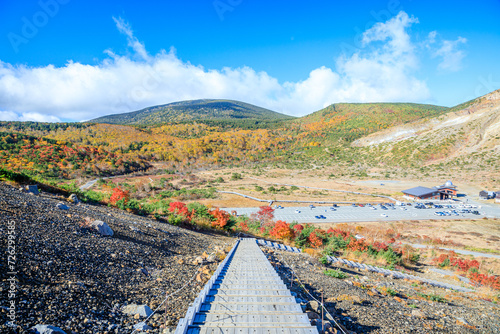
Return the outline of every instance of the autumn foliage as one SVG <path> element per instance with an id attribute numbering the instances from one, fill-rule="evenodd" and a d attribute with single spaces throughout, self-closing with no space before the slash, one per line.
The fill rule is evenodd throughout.
<path id="1" fill-rule="evenodd" d="M 318 248 L 322 246 L 323 246 L 323 241 L 321 237 L 318 235 L 321 235 L 322 230 L 318 229 L 316 229 L 309 235 L 308 240 L 310 244 L 313 248 Z"/>
<path id="2" fill-rule="evenodd" d="M 258 213 L 257 211 L 257 218 L 261 221 L 269 221 L 273 219 L 274 217 L 274 209 L 270 206 L 261 206 L 259 209 Z"/>
<path id="3" fill-rule="evenodd" d="M 118 201 L 122 200 L 123 198 L 125 205 L 129 200 L 130 198 L 129 191 L 126 191 L 120 188 L 115 188 L 114 187 L 113 192 L 109 200 L 112 205 L 116 205 Z"/>
<path id="4" fill-rule="evenodd" d="M 217 208 L 214 210 L 209 211 L 210 213 L 215 219 L 212 223 L 213 228 L 214 227 L 221 228 L 221 229 L 225 227 L 228 223 L 230 218 L 230 214 L 227 212 L 218 208 Z"/>
<path id="5" fill-rule="evenodd" d="M 449 266 L 454 267 L 460 270 L 461 271 L 466 272 L 470 270 L 471 268 L 475 268 L 478 269 L 480 265 L 478 261 L 477 260 L 473 260 L 461 259 L 457 257 L 451 256 L 447 254 L 442 254 L 438 257 L 433 259 L 433 262 L 442 267 Z"/>
<path id="6" fill-rule="evenodd" d="M 193 213 L 194 212 L 189 212 L 189 211 L 185 203 L 181 202 L 171 202 L 169 205 L 169 211 L 178 215 L 180 215 L 186 218 L 191 218 Z"/>
<path id="7" fill-rule="evenodd" d="M 295 235 L 294 231 L 290 226 L 290 224 L 288 224 L 284 221 L 278 220 L 270 231 L 269 233 L 272 237 L 283 240 L 291 240 L 294 236 Z"/>

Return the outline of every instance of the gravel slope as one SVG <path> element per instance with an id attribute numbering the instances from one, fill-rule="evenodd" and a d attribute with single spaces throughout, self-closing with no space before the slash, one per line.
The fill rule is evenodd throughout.
<path id="1" fill-rule="evenodd" d="M 17 297 L 17 328 L 7 327 L 8 297 L 7 255 L 3 256 L 1 263 L 2 305 L 0 316 L 0 333 L 23 332 L 37 324 L 57 325 L 68 333 L 129 333 L 131 326 L 141 321 L 122 313 L 121 308 L 127 304 L 145 304 L 154 309 L 164 297 L 166 292 L 170 294 L 181 287 L 198 272 L 199 265 L 193 264 L 196 257 L 232 245 L 235 240 L 224 236 L 204 234 L 179 228 L 103 206 L 93 206 L 81 203 L 76 205 L 65 202 L 69 210 L 62 210 L 55 207 L 62 199 L 49 194 L 32 195 L 24 193 L 4 183 L 0 183 L 1 248 L 4 255 L 7 245 L 7 222 L 14 221 L 16 225 L 17 278 L 19 282 Z M 200 274 L 182 291 L 171 298 L 167 308 L 167 323 L 174 327 L 197 295 L 210 273 L 218 265 L 215 260 L 203 267 L 206 275 Z M 87 217 L 105 222 L 115 231 L 112 237 L 101 237 L 96 231 L 78 226 Z M 159 315 L 154 316 L 148 324 L 153 326 L 152 332 L 159 332 L 159 326 L 164 320 L 164 306 Z"/>
<path id="2" fill-rule="evenodd" d="M 500 333 L 500 306 L 490 302 L 479 299 L 472 294 L 456 292 L 410 281 L 390 278 L 375 273 L 330 265 L 326 267 L 317 260 L 303 253 L 297 254 L 263 248 L 286 284 L 290 287 L 290 279 L 292 275 L 292 269 L 306 287 L 301 289 L 299 282 L 294 280 L 292 290 L 305 301 L 313 300 L 305 291 L 305 289 L 321 301 L 321 291 L 323 291 L 325 304 L 334 318 L 349 330 L 359 333 Z M 339 279 L 327 276 L 322 272 L 326 269 L 339 269 L 347 275 L 346 279 Z M 420 293 L 430 295 L 434 294 L 446 298 L 446 302 L 429 301 L 417 294 Z M 385 293 L 385 289 L 390 289 L 398 294 L 391 296 Z"/>

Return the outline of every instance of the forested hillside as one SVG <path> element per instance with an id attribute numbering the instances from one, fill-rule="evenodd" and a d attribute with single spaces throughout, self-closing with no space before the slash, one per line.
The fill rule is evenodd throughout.
<path id="1" fill-rule="evenodd" d="M 39 173 L 46 176 L 72 178 L 79 175 L 113 175 L 147 168 L 149 164 L 160 163 L 169 168 L 177 169 L 210 168 L 232 165 L 250 166 L 270 163 L 291 168 L 302 168 L 312 163 L 336 165 L 342 168 L 356 164 L 361 171 L 383 165 L 398 168 L 404 165 L 408 167 L 420 165 L 441 154 L 443 142 L 439 141 L 439 147 L 427 146 L 426 152 L 420 152 L 418 147 L 412 147 L 412 151 L 402 150 L 391 152 L 374 147 L 360 147 L 353 144 L 370 134 L 408 124 L 434 122 L 449 111 L 458 109 L 427 105 L 404 103 L 377 103 L 355 104 L 340 103 L 332 105 L 314 113 L 298 119 L 290 119 L 272 114 L 262 121 L 255 118 L 262 110 L 254 106 L 252 111 L 241 111 L 228 118 L 220 116 L 202 121 L 183 121 L 161 124 L 136 126 L 98 123 L 62 123 L 0 122 L 2 137 L 0 141 L 0 167 L 17 171 L 27 170 L 31 173 Z M 199 112 L 206 111 L 201 105 L 220 106 L 220 102 L 203 100 L 204 104 L 199 101 L 180 102 L 168 108 L 193 108 Z M 164 110 L 163 106 L 150 108 L 151 115 L 158 110 Z M 134 117 L 144 117 L 142 113 L 136 113 Z M 407 159 L 410 153 L 413 159 Z"/>
<path id="2" fill-rule="evenodd" d="M 132 112 L 105 116 L 89 121 L 93 123 L 102 123 L 128 125 L 152 125 L 176 122 L 175 123 L 188 121 L 223 120 L 227 121 L 234 120 L 243 120 L 243 124 L 252 124 L 256 121 L 272 121 L 293 119 L 293 117 L 243 102 L 228 100 L 215 100 L 206 99 L 200 100 L 183 101 L 151 107 Z"/>

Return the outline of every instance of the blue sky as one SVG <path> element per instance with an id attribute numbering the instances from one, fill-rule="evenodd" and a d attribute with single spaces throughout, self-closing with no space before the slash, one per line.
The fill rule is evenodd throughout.
<path id="1" fill-rule="evenodd" d="M 450 1 L 339 1 L 313 0 L 308 2 L 240 0 L 180 1 L 94 1 L 60 0 L 23 1 L 2 0 L 0 7 L 0 120 L 79 121 L 107 114 L 131 111 L 153 105 L 198 98 L 223 98 L 240 100 L 299 117 L 338 102 L 416 102 L 451 106 L 500 88 L 500 19 L 500 1 L 480 1 L 473 3 Z"/>

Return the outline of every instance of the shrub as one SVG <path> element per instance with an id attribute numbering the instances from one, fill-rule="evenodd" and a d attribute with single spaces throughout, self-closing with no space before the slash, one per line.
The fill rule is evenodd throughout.
<path id="1" fill-rule="evenodd" d="M 261 221 L 263 222 L 271 220 L 274 218 L 274 209 L 270 206 L 261 206 L 259 209 L 258 213 L 257 211 L 257 218 Z"/>
<path id="2" fill-rule="evenodd" d="M 312 225 L 306 225 L 305 227 L 301 225 L 299 225 L 303 227 L 302 228 L 299 235 L 297 236 L 295 241 L 297 246 L 302 248 L 303 247 L 307 246 L 309 244 L 309 240 L 308 239 L 310 235 L 315 229 Z"/>
<path id="3" fill-rule="evenodd" d="M 215 227 L 223 229 L 227 226 L 230 218 L 230 214 L 225 211 L 218 208 L 214 209 L 216 210 L 211 210 L 210 213 L 215 219 L 212 223 L 212 226 Z"/>
<path id="4" fill-rule="evenodd" d="M 323 245 L 323 241 L 321 237 L 317 234 L 320 234 L 316 230 L 309 234 L 308 240 L 310 244 L 313 248 L 318 248 L 322 246 Z"/>
<path id="5" fill-rule="evenodd" d="M 431 301 L 435 301 L 444 303 L 447 302 L 446 298 L 440 296 L 435 294 L 431 294 L 417 293 L 419 296 Z"/>
<path id="6" fill-rule="evenodd" d="M 340 270 L 332 269 L 325 269 L 323 273 L 328 276 L 333 277 L 339 279 L 343 279 L 347 277 L 347 275 L 341 271 Z"/>
<path id="7" fill-rule="evenodd" d="M 242 178 L 241 174 L 237 173 L 232 173 L 231 180 L 238 180 L 242 179 Z"/>
<path id="8" fill-rule="evenodd" d="M 500 278 L 493 275 L 480 274 L 477 272 L 470 272 L 468 276 L 468 277 L 474 285 L 482 285 L 487 286 L 495 290 L 500 290 Z"/>
<path id="9" fill-rule="evenodd" d="M 183 216 L 185 218 L 191 218 L 192 213 L 190 213 L 185 203 L 179 202 L 171 202 L 169 205 L 168 211 L 169 211 L 175 214 Z"/>
<path id="10" fill-rule="evenodd" d="M 192 212 L 195 217 L 200 218 L 209 218 L 209 219 L 213 218 L 210 214 L 208 208 L 204 205 L 200 203 L 196 202 L 191 203 L 187 204 L 187 208 L 189 212 Z"/>
<path id="11" fill-rule="evenodd" d="M 294 237 L 294 233 L 293 229 L 290 228 L 290 225 L 283 221 L 279 220 L 278 220 L 270 231 L 269 234 L 274 237 L 278 239 L 285 240 L 290 240 Z"/>
<path id="12" fill-rule="evenodd" d="M 397 294 L 398 293 L 394 290 L 390 288 L 387 288 L 386 291 L 387 294 L 391 296 L 396 296 Z"/>
<path id="13" fill-rule="evenodd" d="M 117 202 L 121 200 L 122 200 L 122 204 L 125 205 L 128 201 L 130 198 L 129 191 L 125 191 L 122 189 L 117 187 L 113 189 L 113 192 L 109 200 L 112 205 L 117 205 Z"/>

